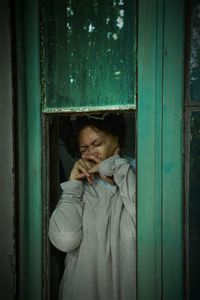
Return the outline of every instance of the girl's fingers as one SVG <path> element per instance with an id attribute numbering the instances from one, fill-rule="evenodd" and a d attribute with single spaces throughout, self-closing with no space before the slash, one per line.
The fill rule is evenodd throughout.
<path id="1" fill-rule="evenodd" d="M 91 169 L 94 165 L 94 163 L 90 161 L 83 159 L 85 160 L 82 159 L 80 160 L 79 161 L 80 165 L 87 170 Z"/>
<path id="2" fill-rule="evenodd" d="M 101 161 L 102 160 L 98 157 L 94 155 L 89 155 L 85 154 L 84 156 L 83 154 L 83 158 L 88 161 L 91 162 L 100 163 Z"/>
<path id="3" fill-rule="evenodd" d="M 79 159 L 75 164 L 70 174 L 69 178 L 70 180 L 75 179 L 82 179 L 86 177 L 90 177 L 90 175 L 88 171 L 90 169 L 94 166 L 94 163 L 81 159 Z"/>
<path id="4" fill-rule="evenodd" d="M 83 173 L 86 175 L 84 176 L 89 176 L 89 174 L 87 170 L 87 167 L 81 164 L 81 162 L 78 162 L 76 166 L 76 170 L 77 169 L 79 173 Z"/>
<path id="5" fill-rule="evenodd" d="M 91 174 L 93 174 L 99 172 L 99 164 L 96 164 L 95 166 L 91 168 L 88 172 Z"/>
<path id="6" fill-rule="evenodd" d="M 78 177 L 78 179 L 82 179 L 87 178 L 87 180 L 91 185 L 93 180 L 93 175 L 92 174 L 88 176 L 86 176 L 86 175 L 82 173 L 83 174 L 79 174 Z"/>
<path id="7" fill-rule="evenodd" d="M 77 163 L 77 168 L 79 173 L 78 178 L 78 179 L 82 179 L 87 178 L 88 181 L 91 185 L 93 180 L 93 175 L 89 174 L 89 170 L 94 166 L 94 164 L 88 161 L 80 159 Z"/>
<path id="8" fill-rule="evenodd" d="M 77 177 L 78 179 L 82 179 L 87 177 L 89 176 L 87 176 L 83 173 L 79 174 Z"/>
<path id="9" fill-rule="evenodd" d="M 91 176 L 87 177 L 88 182 L 91 184 L 92 184 L 93 178 L 93 176 L 89 175 Z"/>
<path id="10" fill-rule="evenodd" d="M 89 170 L 96 166 L 96 161 L 95 163 L 85 159 L 79 159 L 75 164 L 73 169 L 71 173 L 69 178 L 72 179 L 76 179 L 81 180 L 85 178 L 86 178 L 89 183 L 92 184 L 93 178 L 93 174 L 92 174 L 88 171 L 91 171 Z M 96 172 L 95 170 L 94 174 Z"/>

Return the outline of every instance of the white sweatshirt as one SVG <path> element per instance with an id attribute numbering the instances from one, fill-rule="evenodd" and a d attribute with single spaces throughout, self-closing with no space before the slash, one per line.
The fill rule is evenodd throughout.
<path id="1" fill-rule="evenodd" d="M 100 174 L 106 176 L 114 176 L 115 185 L 110 184 L 97 177 L 91 185 L 84 181 L 72 180 L 61 184 L 63 192 L 60 200 L 56 208 L 51 217 L 49 227 L 49 237 L 54 246 L 62 251 L 67 252 L 63 277 L 61 282 L 59 300 L 136 300 L 136 180 L 134 171 L 127 160 L 116 155 L 101 162 L 99 166 Z"/>

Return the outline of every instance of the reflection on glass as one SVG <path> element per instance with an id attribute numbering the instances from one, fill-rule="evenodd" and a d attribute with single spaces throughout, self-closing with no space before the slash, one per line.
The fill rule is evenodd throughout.
<path id="1" fill-rule="evenodd" d="M 200 0 L 193 0 L 192 9 L 191 31 L 191 37 L 190 64 L 190 99 L 193 101 L 200 101 Z"/>
<path id="2" fill-rule="evenodd" d="M 136 57 L 135 49 L 136 47 L 136 22 L 135 17 L 136 9 L 134 1 L 126 0 L 102 0 L 80 1 L 57 1 L 53 0 L 44 5 L 43 51 L 44 55 L 43 68 L 43 81 L 45 86 L 46 102 L 47 107 L 93 106 L 112 105 L 125 105 L 134 104 Z"/>
<path id="3" fill-rule="evenodd" d="M 191 118 L 191 133 L 190 156 L 190 178 L 189 185 L 190 189 L 189 196 L 189 264 L 190 286 L 190 299 L 200 299 L 200 282 L 199 277 L 200 261 L 199 257 L 200 251 L 200 112 L 193 112 Z"/>

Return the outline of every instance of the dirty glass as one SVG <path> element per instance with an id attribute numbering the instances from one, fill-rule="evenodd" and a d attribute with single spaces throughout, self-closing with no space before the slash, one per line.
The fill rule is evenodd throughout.
<path id="1" fill-rule="evenodd" d="M 43 0 L 41 7 L 41 27 L 42 77 L 43 105 L 43 110 L 47 112 L 56 111 L 70 111 L 70 109 L 85 110 L 117 108 L 135 108 L 136 80 L 136 1 L 126 0 L 83 0 L 79 1 L 71 0 L 62 1 L 50 0 L 51 1 Z"/>
<path id="2" fill-rule="evenodd" d="M 199 275 L 200 265 L 200 261 L 199 257 L 200 251 L 200 111 L 191 113 L 190 126 L 190 135 L 191 139 L 190 148 L 190 165 L 189 188 L 189 257 L 190 291 L 190 299 L 200 299 L 200 279 Z"/>
<path id="3" fill-rule="evenodd" d="M 200 0 L 193 0 L 192 3 L 191 27 L 191 32 L 190 39 L 191 37 L 190 44 L 190 66 L 189 64 L 190 72 L 190 79 L 189 77 L 190 85 L 190 100 L 192 101 L 196 101 L 200 102 Z"/>

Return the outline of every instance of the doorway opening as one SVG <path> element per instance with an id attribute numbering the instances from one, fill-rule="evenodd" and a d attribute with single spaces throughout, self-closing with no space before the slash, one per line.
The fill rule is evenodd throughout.
<path id="1" fill-rule="evenodd" d="M 44 179 L 46 183 L 43 190 L 44 204 L 44 223 L 44 249 L 43 253 L 44 257 L 44 270 L 46 273 L 46 287 L 49 300 L 57 300 L 58 298 L 59 284 L 63 273 L 66 254 L 56 249 L 48 240 L 48 229 L 49 219 L 58 202 L 61 195 L 61 189 L 60 184 L 68 180 L 72 168 L 76 160 L 68 153 L 66 143 L 68 142 L 65 137 L 65 131 L 69 123 L 74 118 L 78 115 L 84 115 L 85 113 L 78 114 L 74 113 L 75 114 L 66 114 L 44 115 L 44 122 Z M 132 111 L 122 112 L 116 111 L 115 114 L 123 114 L 126 126 L 125 144 L 122 153 L 123 156 L 133 158 L 134 166 L 136 172 L 136 115 L 136 111 Z"/>

